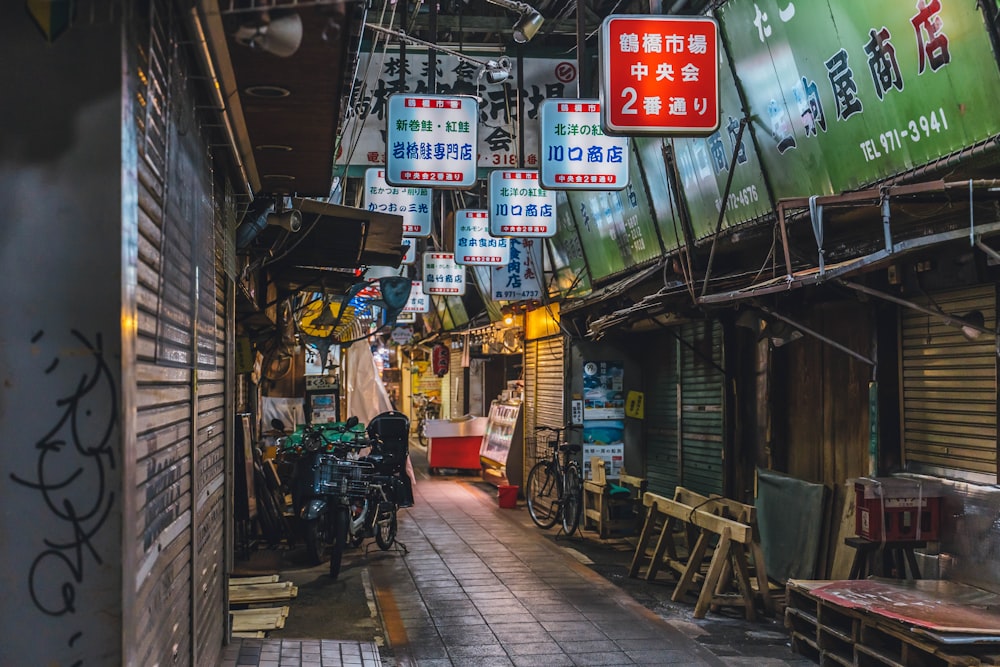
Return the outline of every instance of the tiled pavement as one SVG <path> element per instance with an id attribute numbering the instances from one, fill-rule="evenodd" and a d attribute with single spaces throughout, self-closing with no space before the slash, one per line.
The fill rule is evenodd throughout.
<path id="1" fill-rule="evenodd" d="M 368 568 L 381 628 L 371 642 L 294 639 L 245 640 L 228 648 L 222 667 L 336 667 L 340 665 L 370 667 L 508 665 L 557 667 L 561 665 L 785 665 L 799 662 L 733 655 L 710 650 L 697 632 L 683 631 L 685 623 L 668 622 L 636 601 L 631 595 L 573 557 L 575 552 L 550 539 L 555 531 L 542 531 L 531 525 L 522 506 L 516 510 L 499 509 L 494 497 L 474 486 L 474 478 L 434 478 L 419 480 L 416 506 L 400 513 L 399 540 L 407 546 L 408 554 L 374 551 L 375 556 L 356 556 L 355 566 Z"/>

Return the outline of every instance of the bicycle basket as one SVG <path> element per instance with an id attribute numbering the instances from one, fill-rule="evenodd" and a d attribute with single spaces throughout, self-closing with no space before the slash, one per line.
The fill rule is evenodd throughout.
<path id="1" fill-rule="evenodd" d="M 334 457 L 324 457 L 318 462 L 316 483 L 317 491 L 325 493 L 335 493 L 344 492 L 352 496 L 365 496 L 374 473 L 374 466 L 370 463 L 362 461 L 341 460 Z"/>

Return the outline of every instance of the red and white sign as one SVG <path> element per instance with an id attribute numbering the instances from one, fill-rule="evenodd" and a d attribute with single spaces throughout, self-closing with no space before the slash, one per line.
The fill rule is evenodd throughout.
<path id="1" fill-rule="evenodd" d="M 423 257 L 423 278 L 422 283 L 424 295 L 443 295 L 460 296 L 465 294 L 465 266 L 456 263 L 454 253 L 424 252 Z"/>
<path id="2" fill-rule="evenodd" d="M 720 125 L 718 25 L 714 19 L 707 17 L 612 15 L 603 20 L 600 39 L 601 119 L 604 132 L 616 135 L 657 135 L 674 134 L 707 135 L 716 131 Z"/>
<path id="3" fill-rule="evenodd" d="M 430 299 L 423 291 L 422 281 L 414 280 L 411 283 L 411 289 L 407 303 L 404 307 L 402 313 L 410 313 L 414 314 L 419 313 L 428 313 L 430 309 Z M 396 322 L 410 321 L 400 317 Z"/>
<path id="4" fill-rule="evenodd" d="M 540 184 L 538 170 L 493 170 L 488 177 L 489 211 L 489 233 L 496 237 L 553 237 L 557 230 L 556 210 L 557 206 L 556 192 L 543 189 Z"/>

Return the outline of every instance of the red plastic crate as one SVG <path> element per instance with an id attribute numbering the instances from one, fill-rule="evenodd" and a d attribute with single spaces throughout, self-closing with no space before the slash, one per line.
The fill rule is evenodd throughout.
<path id="1" fill-rule="evenodd" d="M 938 483 L 902 478 L 862 478 L 855 481 L 856 509 L 855 515 L 856 535 L 874 541 L 898 541 L 915 540 L 938 541 L 940 532 L 941 488 Z"/>

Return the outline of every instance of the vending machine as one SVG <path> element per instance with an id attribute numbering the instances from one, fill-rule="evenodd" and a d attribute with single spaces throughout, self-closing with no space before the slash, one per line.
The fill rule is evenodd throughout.
<path id="1" fill-rule="evenodd" d="M 325 375 L 306 375 L 305 379 L 306 391 L 305 401 L 310 423 L 314 424 L 338 422 L 340 418 L 339 379 L 335 376 Z"/>

